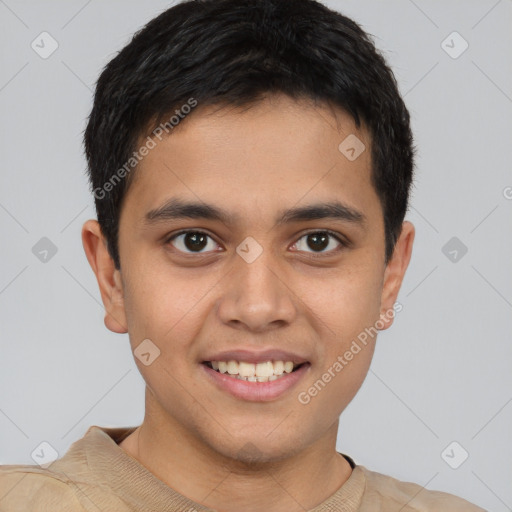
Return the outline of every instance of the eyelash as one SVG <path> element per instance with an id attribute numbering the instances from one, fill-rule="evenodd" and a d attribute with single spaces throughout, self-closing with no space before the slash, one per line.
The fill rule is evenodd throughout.
<path id="1" fill-rule="evenodd" d="M 321 257 L 325 257 L 325 255 L 330 255 L 336 253 L 349 246 L 349 242 L 343 240 L 337 233 L 327 229 L 322 230 L 316 230 L 305 233 L 292 245 L 295 245 L 303 238 L 313 234 L 327 234 L 341 244 L 339 248 L 326 252 L 308 252 L 309 256 L 314 258 Z M 213 237 L 205 231 L 193 229 L 189 229 L 180 231 L 167 238 L 164 243 L 169 244 L 180 235 L 192 233 L 205 235 L 213 240 Z M 177 249 L 180 253 L 188 255 L 200 255 L 205 253 L 184 252 L 178 249 Z"/>

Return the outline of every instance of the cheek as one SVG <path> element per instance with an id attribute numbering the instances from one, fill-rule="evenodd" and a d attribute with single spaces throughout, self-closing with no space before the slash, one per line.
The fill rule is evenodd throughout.
<path id="1" fill-rule="evenodd" d="M 313 439 L 316 432 L 323 431 L 331 426 L 340 416 L 354 398 L 365 379 L 372 359 L 374 348 L 374 343 L 363 344 L 358 341 L 357 346 L 350 344 L 342 350 L 337 351 L 327 358 L 324 366 L 317 370 L 306 386 L 297 391 L 296 399 L 300 405 L 299 415 L 306 414 L 316 420 L 312 423 L 304 423 L 304 428 L 309 428 Z M 351 354 L 347 359 L 347 352 Z"/>
<path id="2" fill-rule="evenodd" d="M 347 337 L 355 336 L 366 327 L 374 324 L 379 317 L 380 311 L 381 277 L 371 264 L 365 263 L 363 258 L 359 258 L 359 262 L 355 265 L 348 261 L 328 274 L 324 272 L 295 280 L 294 291 L 304 304 L 312 322 L 316 322 L 318 329 L 336 342 L 343 344 Z"/>
<path id="3" fill-rule="evenodd" d="M 309 388 L 300 390 L 305 393 L 303 401 L 310 403 L 312 412 L 317 410 L 320 415 L 323 408 L 333 411 L 334 416 L 339 415 L 355 395 L 366 377 L 374 352 L 376 335 L 375 324 L 380 317 L 381 278 L 376 264 L 361 257 L 359 263 L 351 265 L 347 264 L 340 268 L 328 278 L 321 281 L 313 277 L 302 290 L 306 309 L 311 316 L 309 320 L 316 331 L 320 341 L 317 351 L 319 364 L 308 384 Z M 309 293 L 305 295 L 307 288 Z"/>
<path id="4" fill-rule="evenodd" d="M 371 303 L 367 304 L 361 301 L 356 304 L 347 302 L 345 311 L 337 312 L 337 318 L 334 318 L 334 310 L 330 329 L 336 329 L 334 335 L 330 330 L 324 338 L 324 349 L 321 354 L 318 366 L 306 386 L 298 391 L 297 399 L 302 404 L 308 407 L 313 416 L 322 419 L 317 427 L 322 425 L 326 427 L 338 417 L 352 400 L 360 388 L 366 377 L 373 357 L 376 338 L 373 319 L 373 315 L 368 314 L 365 307 L 369 305 L 371 309 L 375 309 Z"/>
<path id="5" fill-rule="evenodd" d="M 154 264 L 150 269 L 133 273 L 133 278 L 126 279 L 129 284 L 125 288 L 125 307 L 130 338 L 134 347 L 144 339 L 149 338 L 160 348 L 164 361 L 172 354 L 173 358 L 179 355 L 180 359 L 188 358 L 188 345 L 200 332 L 208 307 L 211 307 L 211 296 L 220 277 L 211 273 L 193 277 L 191 272 L 170 272 L 168 267 L 163 269 Z M 141 265 L 143 269 L 149 267 Z"/>

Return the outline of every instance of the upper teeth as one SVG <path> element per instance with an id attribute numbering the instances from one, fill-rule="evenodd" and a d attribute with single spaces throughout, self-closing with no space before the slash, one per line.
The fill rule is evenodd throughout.
<path id="1" fill-rule="evenodd" d="M 229 360 L 231 361 L 211 361 L 213 369 L 220 371 L 222 373 L 227 373 L 231 375 L 239 375 L 242 377 L 263 377 L 278 376 L 283 374 L 283 372 L 290 373 L 294 370 L 294 363 L 291 361 L 268 361 L 255 364 L 241 361 Z"/>

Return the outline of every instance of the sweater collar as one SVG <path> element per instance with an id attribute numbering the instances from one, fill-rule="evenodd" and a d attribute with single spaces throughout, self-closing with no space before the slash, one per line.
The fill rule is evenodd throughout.
<path id="1" fill-rule="evenodd" d="M 128 427 L 118 428 L 90 426 L 83 438 L 74 443 L 69 451 L 73 458 L 81 455 L 77 452 L 82 452 L 93 475 L 97 476 L 103 484 L 111 488 L 113 493 L 127 503 L 136 506 L 138 510 L 171 510 L 175 512 L 189 512 L 193 510 L 200 512 L 215 512 L 214 510 L 201 505 L 182 495 L 160 480 L 145 467 L 121 448 L 118 444 L 138 427 Z M 359 510 L 366 483 L 364 468 L 358 465 L 348 456 L 341 453 L 353 468 L 349 479 L 333 494 L 322 503 L 308 512 L 328 512 L 334 510 L 343 510 L 347 512 L 351 512 Z"/>

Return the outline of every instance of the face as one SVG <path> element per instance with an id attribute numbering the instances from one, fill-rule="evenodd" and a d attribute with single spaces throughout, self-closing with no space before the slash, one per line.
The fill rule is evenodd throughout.
<path id="1" fill-rule="evenodd" d="M 298 452 L 326 437 L 360 387 L 369 369 L 376 337 L 360 335 L 373 326 L 384 329 L 391 325 L 393 307 L 411 253 L 413 225 L 406 222 L 393 259 L 385 266 L 384 222 L 380 201 L 370 181 L 370 138 L 363 129 L 357 130 L 350 116 L 338 111 L 276 95 L 248 109 L 198 107 L 175 133 L 159 142 L 141 162 L 122 206 L 119 231 L 120 272 L 114 269 L 103 244 L 93 245 L 85 234 L 86 253 L 98 277 L 106 309 L 106 325 L 115 332 L 128 332 L 133 351 L 147 355 L 135 359 L 149 390 L 146 406 L 157 423 L 183 429 L 197 442 L 226 457 L 242 459 L 249 442 L 263 459 L 276 459 Z M 367 148 L 354 160 L 339 150 L 340 143 L 349 135 L 355 135 Z M 265 383 L 255 376 L 247 381 L 229 376 L 229 372 L 281 373 Z M 230 360 L 248 364 L 228 363 L 228 374 L 214 370 Z"/>

